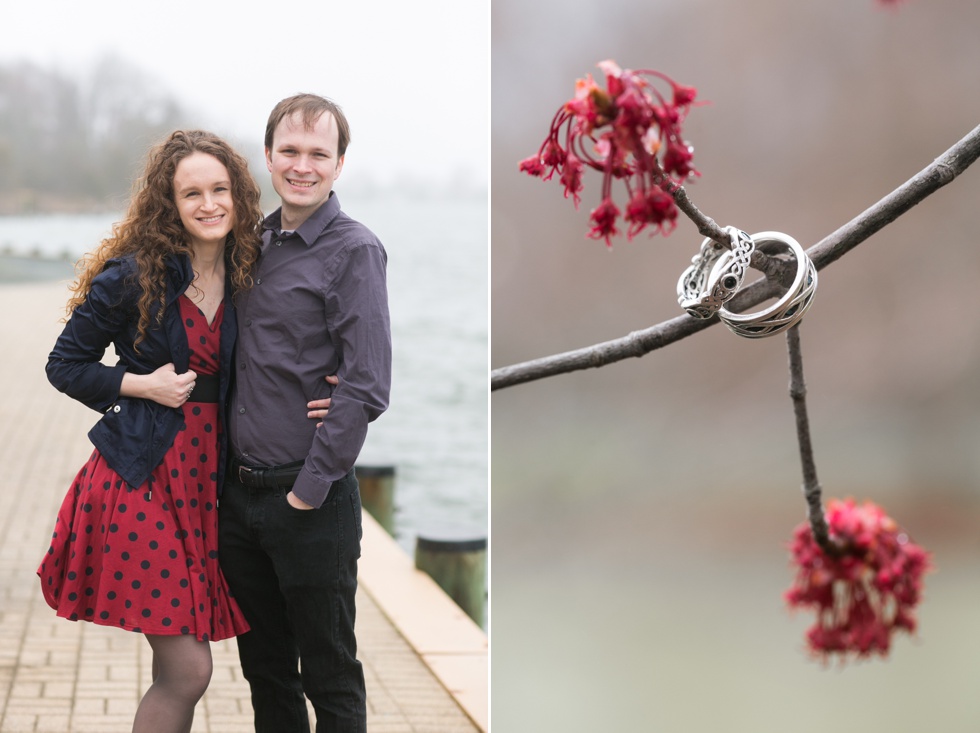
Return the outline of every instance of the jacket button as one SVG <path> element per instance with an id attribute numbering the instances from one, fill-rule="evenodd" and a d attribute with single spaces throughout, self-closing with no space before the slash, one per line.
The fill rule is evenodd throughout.
<path id="1" fill-rule="evenodd" d="M 113 408 L 113 412 L 118 413 L 121 411 L 121 407 L 119 405 L 115 405 Z"/>

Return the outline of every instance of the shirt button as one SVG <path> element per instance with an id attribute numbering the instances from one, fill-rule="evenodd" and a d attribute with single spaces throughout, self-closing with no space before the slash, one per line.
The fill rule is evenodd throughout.
<path id="1" fill-rule="evenodd" d="M 241 407 L 239 410 L 240 415 L 241 414 L 245 414 L 246 410 L 246 408 L 245 407 Z"/>
<path id="2" fill-rule="evenodd" d="M 257 278 L 256 283 L 258 285 L 260 285 L 262 281 L 262 279 L 261 278 Z"/>
<path id="3" fill-rule="evenodd" d="M 118 413 L 121 411 L 121 407 L 119 405 L 115 405 L 113 408 L 113 412 Z"/>
<path id="4" fill-rule="evenodd" d="M 251 326 L 253 320 L 249 319 L 245 322 L 246 327 Z"/>

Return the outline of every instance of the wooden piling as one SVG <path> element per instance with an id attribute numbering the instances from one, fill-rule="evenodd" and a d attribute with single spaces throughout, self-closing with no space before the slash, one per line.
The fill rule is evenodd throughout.
<path id="1" fill-rule="evenodd" d="M 487 537 L 464 537 L 430 533 L 418 536 L 416 541 L 415 562 L 416 568 L 425 572 L 451 597 L 474 622 L 483 628 L 487 593 Z"/>
<path id="2" fill-rule="evenodd" d="M 394 490 L 395 468 L 391 466 L 363 466 L 357 465 L 354 470 L 358 482 L 362 505 L 389 534 L 394 534 Z"/>

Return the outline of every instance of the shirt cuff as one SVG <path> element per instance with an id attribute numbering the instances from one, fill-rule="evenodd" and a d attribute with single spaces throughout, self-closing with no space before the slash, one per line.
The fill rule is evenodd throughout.
<path id="1" fill-rule="evenodd" d="M 328 480 L 323 480 L 316 477 L 304 466 L 292 487 L 292 491 L 295 496 L 315 508 L 319 508 L 325 501 L 330 491 L 333 482 Z"/>

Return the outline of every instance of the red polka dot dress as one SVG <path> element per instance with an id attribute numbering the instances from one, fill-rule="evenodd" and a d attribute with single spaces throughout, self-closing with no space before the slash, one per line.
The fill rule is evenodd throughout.
<path id="1" fill-rule="evenodd" d="M 80 470 L 59 511 L 51 544 L 38 570 L 45 600 L 61 617 L 157 635 L 193 634 L 201 641 L 219 641 L 248 631 L 248 626 L 231 594 L 218 565 L 216 492 L 219 430 L 218 403 L 188 402 L 183 405 L 184 422 L 172 446 L 146 483 L 134 491 L 109 467 L 97 450 Z M 198 374 L 218 374 L 219 335 L 223 304 L 211 324 L 193 302 L 183 295 L 178 300 L 191 352 L 190 368 Z"/>

